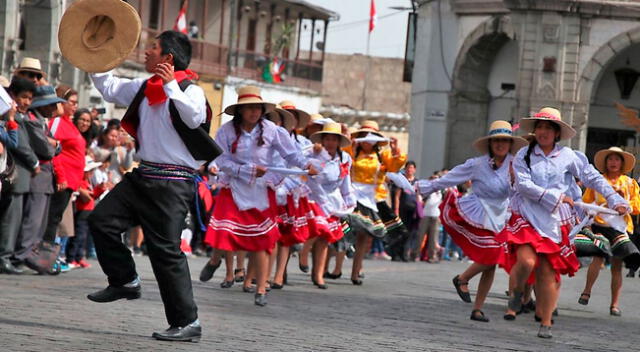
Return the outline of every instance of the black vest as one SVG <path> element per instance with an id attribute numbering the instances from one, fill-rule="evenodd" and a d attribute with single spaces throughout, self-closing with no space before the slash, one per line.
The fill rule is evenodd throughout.
<path id="1" fill-rule="evenodd" d="M 173 126 L 190 153 L 195 160 L 204 160 L 209 162 L 221 155 L 223 151 L 209 134 L 210 124 L 212 113 L 209 103 L 206 101 L 207 116 L 204 123 L 194 129 L 189 128 L 181 119 L 173 101 L 169 99 L 169 110 Z M 137 93 L 122 119 L 122 127 L 132 136 L 136 138 L 140 119 L 138 113 L 140 104 L 145 97 L 144 93 L 147 82 L 145 81 Z M 182 91 L 194 82 L 185 79 L 178 84 Z M 137 140 L 135 144 L 139 147 Z"/>

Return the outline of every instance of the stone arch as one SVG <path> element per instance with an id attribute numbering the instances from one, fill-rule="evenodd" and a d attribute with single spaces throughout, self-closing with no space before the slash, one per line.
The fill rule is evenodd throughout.
<path id="1" fill-rule="evenodd" d="M 592 99 L 595 95 L 600 81 L 608 66 L 617 55 L 632 45 L 636 44 L 640 44 L 640 25 L 632 29 L 619 34 L 612 38 L 598 49 L 587 62 L 582 71 L 579 81 L 576 99 L 577 103 L 573 119 L 573 125 L 578 133 L 578 140 L 574 143 L 574 147 L 584 150 L 586 149 L 588 120 L 590 104 Z"/>
<path id="2" fill-rule="evenodd" d="M 487 127 L 490 97 L 487 85 L 493 62 L 501 47 L 509 41 L 515 39 L 515 33 L 509 16 L 502 15 L 491 18 L 480 25 L 466 37 L 456 59 L 452 76 L 452 88 L 449 98 L 449 107 L 447 115 L 447 143 L 445 160 L 447 165 L 454 165 L 473 155 L 473 151 L 468 147 L 471 142 L 485 133 Z"/>

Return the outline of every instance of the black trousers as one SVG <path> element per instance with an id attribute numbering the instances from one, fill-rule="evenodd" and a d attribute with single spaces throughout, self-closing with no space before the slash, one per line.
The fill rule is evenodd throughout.
<path id="1" fill-rule="evenodd" d="M 56 192 L 51 196 L 49 208 L 47 225 L 46 225 L 43 237 L 43 241 L 53 243 L 56 237 L 58 227 L 62 219 L 64 212 L 68 205 L 73 191 L 67 188 L 67 189 L 57 192 Z"/>
<path id="2" fill-rule="evenodd" d="M 141 225 L 144 233 L 148 253 L 159 288 L 169 326 L 184 326 L 197 319 L 197 309 L 193 297 L 191 278 L 186 256 L 180 251 L 181 233 L 189 206 L 194 200 L 194 183 L 189 181 L 163 180 L 143 178 L 136 169 L 124 176 L 123 180 L 99 203 L 89 218 L 90 233 L 94 241 L 99 262 L 111 286 L 121 286 L 137 278 L 135 263 L 128 248 L 121 240 L 121 233 L 134 226 Z"/>

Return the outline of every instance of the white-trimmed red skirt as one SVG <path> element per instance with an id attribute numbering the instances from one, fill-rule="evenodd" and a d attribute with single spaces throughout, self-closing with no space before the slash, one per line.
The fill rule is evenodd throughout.
<path id="1" fill-rule="evenodd" d="M 309 203 L 314 214 L 314 218 L 310 223 L 310 238 L 319 237 L 325 240 L 330 244 L 340 240 L 344 235 L 341 220 L 337 217 L 333 216 L 327 217 L 322 209 L 316 202 L 310 201 Z"/>
<path id="2" fill-rule="evenodd" d="M 505 251 L 500 257 L 500 265 L 509 273 L 517 261 L 517 248 L 521 245 L 529 245 L 540 255 L 544 255 L 556 272 L 556 281 L 560 282 L 560 275 L 566 275 L 573 276 L 578 270 L 580 266 L 574 247 L 570 242 L 568 236 L 571 230 L 571 225 L 563 225 L 560 227 L 562 236 L 562 241 L 558 244 L 548 238 L 542 236 L 534 229 L 532 225 L 519 214 L 513 213 L 504 230 L 497 235 L 497 240 L 506 242 Z M 527 280 L 529 284 L 535 284 L 535 269 Z M 537 268 L 539 263 L 535 263 Z"/>
<path id="3" fill-rule="evenodd" d="M 287 203 L 283 206 L 278 206 L 278 222 L 281 236 L 278 242 L 284 246 L 291 246 L 299 243 L 303 243 L 310 237 L 310 223 L 314 217 L 313 211 L 306 196 L 299 197 L 297 203 L 292 195 L 287 195 Z"/>
<path id="4" fill-rule="evenodd" d="M 471 260 L 480 264 L 487 265 L 494 265 L 499 263 L 499 259 L 504 250 L 505 244 L 500 242 L 496 239 L 496 233 L 488 230 L 471 225 L 463 216 L 458 207 L 458 201 L 459 197 L 453 192 L 448 192 L 445 200 L 441 203 L 440 208 L 441 212 L 440 219 L 443 226 L 452 239 L 463 251 Z"/>
<path id="5" fill-rule="evenodd" d="M 254 208 L 243 211 L 239 210 L 233 199 L 230 188 L 223 188 L 217 196 L 214 209 L 205 235 L 204 242 L 214 248 L 227 251 L 247 251 L 251 252 L 264 251 L 271 252 L 280 237 L 280 233 L 277 222 L 277 206 L 274 192 L 269 189 L 268 194 L 270 207 L 263 211 Z"/>

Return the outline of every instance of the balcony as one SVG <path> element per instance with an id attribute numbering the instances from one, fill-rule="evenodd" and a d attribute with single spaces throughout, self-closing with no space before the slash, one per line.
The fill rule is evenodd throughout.
<path id="1" fill-rule="evenodd" d="M 192 39 L 192 57 L 190 68 L 201 76 L 223 79 L 227 76 L 232 76 L 264 82 L 263 75 L 263 69 L 272 58 L 261 53 L 242 50 L 235 50 L 231 56 L 231 68 L 228 63 L 229 48 L 207 41 Z M 321 92 L 323 67 L 321 62 L 306 60 L 279 59 L 284 66 L 284 80 L 278 84 L 286 86 L 308 89 Z M 138 63 L 144 63 L 145 57 L 144 52 L 147 45 L 161 32 L 148 28 L 143 28 L 137 48 L 130 54 L 129 59 Z"/>

